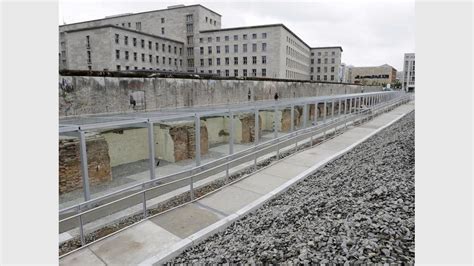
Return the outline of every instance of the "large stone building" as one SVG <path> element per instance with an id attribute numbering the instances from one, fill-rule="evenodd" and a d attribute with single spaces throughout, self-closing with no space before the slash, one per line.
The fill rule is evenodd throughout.
<path id="1" fill-rule="evenodd" d="M 350 71 L 350 77 L 351 75 L 350 82 L 352 83 L 366 85 L 380 85 L 384 86 L 388 84 L 392 84 L 395 82 L 397 70 L 389 65 L 385 64 L 380 66 L 360 67 L 352 67 Z"/>
<path id="2" fill-rule="evenodd" d="M 340 82 L 340 74 L 341 61 L 342 47 L 338 46 L 334 47 L 319 47 L 311 48 L 311 62 L 310 74 L 311 72 L 310 80 L 323 81 Z"/>
<path id="3" fill-rule="evenodd" d="M 318 47 L 312 48 L 283 24 L 275 24 L 221 29 L 221 15 L 201 5 L 178 5 L 159 10 L 131 14 L 124 14 L 88 21 L 63 25 L 59 26 L 60 69 L 89 70 L 143 70 L 178 71 L 243 77 L 247 76 L 340 82 L 341 47 Z"/>
<path id="4" fill-rule="evenodd" d="M 415 53 L 406 53 L 404 56 L 404 65 L 402 83 L 402 89 L 406 91 L 414 91 L 415 89 Z"/>

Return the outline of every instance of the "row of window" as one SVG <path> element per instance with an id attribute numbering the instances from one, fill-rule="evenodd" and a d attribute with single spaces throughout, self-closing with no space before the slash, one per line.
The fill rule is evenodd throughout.
<path id="1" fill-rule="evenodd" d="M 266 52 L 267 50 L 267 43 L 262 43 L 261 46 L 261 52 Z M 248 44 L 242 44 L 242 52 L 246 53 L 247 51 L 248 53 Z M 234 46 L 233 44 L 233 52 L 238 54 L 239 50 L 239 45 L 235 44 Z M 252 52 L 257 52 L 257 44 L 253 42 L 252 47 Z M 229 53 L 230 49 L 229 45 L 225 45 L 224 47 L 224 51 L 226 54 Z M 208 46 L 207 53 L 209 55 L 213 53 L 213 48 L 212 46 Z M 220 54 L 221 52 L 221 46 L 216 46 L 215 48 L 216 54 Z M 204 56 L 204 47 L 200 47 L 200 54 Z"/>
<path id="2" fill-rule="evenodd" d="M 168 46 L 164 43 L 162 43 L 161 46 L 162 48 L 162 52 L 166 52 L 166 47 L 169 47 L 168 48 L 168 53 L 172 53 L 177 54 L 177 51 L 178 47 L 176 46 L 172 46 L 168 44 Z M 146 44 L 146 40 L 142 39 L 140 41 L 140 47 L 146 50 L 146 45 L 149 50 L 153 50 L 153 42 L 148 40 L 147 45 Z M 123 39 L 124 45 L 128 46 L 129 44 L 129 36 L 125 35 Z M 119 34 L 115 34 L 115 44 L 120 44 L 120 36 Z M 132 38 L 132 45 L 137 48 L 138 41 L 136 37 Z M 158 42 L 155 42 L 154 45 L 156 51 L 160 51 L 160 46 Z M 87 48 L 90 48 L 90 40 L 89 36 L 86 36 L 87 42 Z M 179 47 L 179 54 L 182 55 L 182 49 L 183 48 Z"/>
<path id="3" fill-rule="evenodd" d="M 321 58 L 318 58 L 317 60 L 317 64 L 321 64 L 322 61 Z M 328 64 L 328 58 L 324 58 L 324 64 Z M 331 58 L 331 63 L 334 64 L 335 64 L 335 58 Z M 311 64 L 314 64 L 314 59 L 311 59 Z"/>
<path id="4" fill-rule="evenodd" d="M 307 75 L 296 72 L 290 70 L 286 70 L 286 78 L 297 79 L 306 79 L 307 77 Z"/>
<path id="5" fill-rule="evenodd" d="M 225 71 L 224 69 L 224 73 L 221 72 L 221 70 L 216 70 L 216 74 L 220 76 L 221 76 L 221 74 L 224 74 L 225 77 L 229 77 L 230 75 L 230 70 L 226 69 Z M 257 69 L 251 69 L 250 76 L 255 77 L 257 77 L 258 73 L 257 74 Z M 266 77 L 266 69 L 264 68 L 262 68 L 259 76 L 264 77 Z M 249 73 L 247 69 L 243 69 L 242 74 L 243 77 L 245 77 L 249 76 Z M 233 74 L 234 77 L 238 77 L 240 74 L 238 69 L 234 69 Z M 210 74 L 214 74 L 212 70 L 208 70 L 209 75 Z M 204 69 L 199 72 L 201 73 L 205 73 Z"/>
<path id="6" fill-rule="evenodd" d="M 213 18 L 208 18 L 206 15 L 205 19 L 206 23 L 209 22 L 212 26 L 212 23 L 215 27 L 216 25 L 216 20 L 211 19 Z"/>
<path id="7" fill-rule="evenodd" d="M 324 75 L 322 76 L 324 81 L 328 81 L 328 76 L 326 75 Z M 334 75 L 330 75 L 330 81 L 335 81 L 335 77 Z M 319 75 L 317 75 L 316 78 L 317 81 L 320 81 L 321 80 L 321 76 Z M 312 75 L 311 77 L 310 75 L 310 80 L 314 80 Z"/>
<path id="8" fill-rule="evenodd" d="M 335 50 L 334 52 L 333 50 L 331 53 L 332 56 L 335 56 L 336 54 Z M 320 56 L 322 55 L 322 52 L 317 52 L 317 55 Z M 328 55 L 328 51 L 325 51 L 324 54 L 326 56 Z M 313 56 L 316 54 L 313 52 L 312 51 L 311 56 Z"/>
<path id="9" fill-rule="evenodd" d="M 307 67 L 307 66 L 297 61 L 293 60 L 289 58 L 286 58 L 286 66 L 290 68 L 298 69 L 298 70 L 306 72 L 308 68 Z"/>
<path id="10" fill-rule="evenodd" d="M 330 70 L 331 73 L 334 73 L 335 71 L 335 67 L 331 67 Z M 317 71 L 316 71 L 317 73 L 321 73 L 321 67 L 317 67 Z M 328 68 L 326 67 L 322 68 L 324 69 L 324 73 L 327 73 L 328 72 Z M 311 74 L 312 73 L 314 72 L 314 67 L 311 67 L 310 70 Z"/>
<path id="11" fill-rule="evenodd" d="M 122 28 L 123 27 L 127 27 L 128 25 L 128 28 L 131 28 L 132 23 L 130 22 L 125 22 L 121 23 Z M 135 28 L 137 31 L 141 31 L 141 22 L 136 22 L 135 24 Z M 119 26 L 119 24 L 116 24 L 116 26 Z"/>
<path id="12" fill-rule="evenodd" d="M 267 33 L 261 33 L 261 37 L 262 39 L 266 39 L 267 37 Z M 233 39 L 234 41 L 238 41 L 239 39 L 239 35 L 233 35 Z M 213 37 L 207 37 L 207 43 L 212 43 L 213 39 Z M 243 34 L 242 37 L 243 40 L 248 40 L 248 34 Z M 220 42 L 221 41 L 221 37 L 219 36 L 218 35 L 215 39 L 216 42 Z M 250 36 L 252 36 L 252 39 L 257 39 L 257 33 L 254 33 Z M 230 37 L 228 36 L 224 36 L 224 40 L 227 41 L 231 40 L 230 39 Z M 204 42 L 204 38 L 199 38 L 199 42 L 202 43 Z"/>
<path id="13" fill-rule="evenodd" d="M 151 63 L 157 62 L 155 63 L 157 64 L 161 63 L 160 62 L 159 57 L 157 54 L 155 57 L 155 62 L 153 59 L 153 55 L 149 54 L 148 57 L 148 62 Z M 130 54 L 129 51 L 124 51 L 124 59 L 129 61 L 130 57 L 129 59 Z M 119 60 L 121 59 L 121 52 L 120 50 L 116 50 L 116 59 Z M 136 61 L 138 60 L 138 54 L 137 52 L 133 52 L 133 60 Z M 146 61 L 146 55 L 143 53 L 141 53 L 141 61 L 144 62 Z M 162 56 L 162 64 L 166 64 L 166 57 Z M 168 64 L 171 65 L 173 60 L 173 58 L 168 58 Z M 177 66 L 178 59 L 174 57 L 174 65 Z M 182 59 L 179 59 L 179 65 L 182 66 Z M 88 51 L 88 56 L 90 55 L 90 51 Z"/>
<path id="14" fill-rule="evenodd" d="M 302 52 L 306 54 L 307 52 L 307 50 L 305 48 L 292 38 L 288 36 L 287 37 L 287 42 L 292 45 L 296 47 Z"/>
<path id="15" fill-rule="evenodd" d="M 140 67 L 134 66 L 136 67 L 125 66 L 125 70 L 133 70 L 131 69 L 138 70 L 139 68 Z M 121 65 L 117 65 L 116 68 L 117 71 L 123 70 L 122 69 Z M 161 69 L 161 71 L 176 71 L 176 68 L 175 70 L 171 69 Z M 145 67 L 143 67 L 140 69 L 144 70 L 148 69 Z M 160 71 L 160 68 L 156 68 L 157 71 Z M 152 68 L 148 68 L 150 70 L 155 70 Z M 89 70 L 91 70 L 91 66 L 89 66 Z"/>
<path id="16" fill-rule="evenodd" d="M 252 64 L 258 64 L 257 56 L 251 56 Z M 214 61 L 213 58 L 208 58 L 207 61 L 207 66 L 212 66 Z M 267 59 L 266 56 L 261 56 L 261 64 L 265 64 L 267 63 Z M 242 63 L 243 65 L 247 65 L 248 63 L 248 58 L 246 57 L 242 57 Z M 230 63 L 230 59 L 229 57 L 225 57 L 224 59 L 224 63 L 225 65 L 229 65 Z M 233 60 L 234 65 L 238 65 L 239 63 L 239 59 L 238 57 L 234 57 Z M 221 58 L 216 58 L 215 62 L 217 66 L 220 66 L 221 64 Z M 205 66 L 206 59 L 200 59 L 200 66 Z"/>

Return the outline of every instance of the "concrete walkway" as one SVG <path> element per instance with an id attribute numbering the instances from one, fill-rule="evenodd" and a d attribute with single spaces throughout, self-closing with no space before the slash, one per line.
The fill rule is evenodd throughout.
<path id="1" fill-rule="evenodd" d="M 167 212 L 136 224 L 109 237 L 60 259 L 60 265 L 106 265 L 155 264 L 177 254 L 191 245 L 195 244 L 216 232 L 223 229 L 232 222 L 261 205 L 296 182 L 305 177 L 329 161 L 346 152 L 365 139 L 414 109 L 414 103 L 411 102 L 381 115 L 366 123 L 350 129 L 342 134 L 319 145 L 278 161 L 244 179 L 223 188 L 209 195 L 194 202 Z"/>

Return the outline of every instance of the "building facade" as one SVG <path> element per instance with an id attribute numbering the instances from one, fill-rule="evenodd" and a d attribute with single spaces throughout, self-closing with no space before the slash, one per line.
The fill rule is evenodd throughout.
<path id="1" fill-rule="evenodd" d="M 415 90 L 415 53 L 406 53 L 404 56 L 404 65 L 402 81 L 402 89 L 406 91 L 410 91 L 411 92 Z"/>
<path id="2" fill-rule="evenodd" d="M 340 72 L 342 51 L 342 47 L 338 46 L 333 47 L 317 47 L 311 48 L 310 73 L 310 80 L 322 81 L 341 82 L 340 80 L 341 76 Z"/>
<path id="3" fill-rule="evenodd" d="M 178 5 L 159 10 L 130 14 L 123 14 L 100 19 L 59 26 L 60 69 L 95 70 L 149 70 L 172 71 L 213 74 L 232 77 L 263 77 L 341 82 L 341 47 L 311 47 L 283 24 L 276 24 L 229 28 L 221 28 L 221 15 L 201 5 Z"/>
<path id="4" fill-rule="evenodd" d="M 384 86 L 388 84 L 392 84 L 395 82 L 397 70 L 389 65 L 385 64 L 380 66 L 360 67 L 352 67 L 350 73 L 351 78 L 350 81 L 352 83 L 366 85 L 380 85 Z"/>

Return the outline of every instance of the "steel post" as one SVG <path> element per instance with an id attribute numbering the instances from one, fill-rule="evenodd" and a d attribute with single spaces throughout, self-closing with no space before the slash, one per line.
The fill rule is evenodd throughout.
<path id="1" fill-rule="evenodd" d="M 90 193 L 89 180 L 88 167 L 87 150 L 85 137 L 85 133 L 82 129 L 77 132 L 79 133 L 80 151 L 81 164 L 82 180 L 83 188 L 84 200 L 89 202 L 90 198 Z"/>
<path id="2" fill-rule="evenodd" d="M 259 138 L 259 113 L 258 109 L 255 109 L 255 115 L 254 138 L 254 142 L 255 148 L 258 144 Z M 255 152 L 254 159 L 254 163 L 255 171 L 257 168 L 257 155 Z"/>
<path id="3" fill-rule="evenodd" d="M 201 163 L 201 154 L 200 139 L 201 141 L 200 132 L 200 127 L 201 121 L 200 123 L 200 118 L 199 114 L 195 113 L 195 160 L 196 166 L 199 166 Z"/>
<path id="4" fill-rule="evenodd" d="M 149 158 L 149 162 L 150 178 L 151 180 L 156 178 L 156 172 L 155 158 L 155 148 L 154 141 L 153 122 L 149 122 L 151 121 L 147 122 L 148 136 L 148 140 Z"/>
<path id="5" fill-rule="evenodd" d="M 143 218 L 144 220 L 147 216 L 147 212 L 146 199 L 146 191 L 143 191 L 142 202 L 143 200 Z"/>
<path id="6" fill-rule="evenodd" d="M 304 102 L 303 109 L 303 128 L 306 128 L 307 127 L 308 113 L 307 106 L 309 106 L 305 103 Z"/>
<path id="7" fill-rule="evenodd" d="M 294 105 L 291 105 L 290 120 L 291 121 L 290 124 L 290 131 L 293 132 L 294 130 Z"/>
<path id="8" fill-rule="evenodd" d="M 79 223 L 80 235 L 81 245 L 84 246 L 86 244 L 85 239 L 83 224 L 82 215 L 79 215 Z"/>

